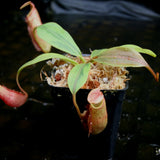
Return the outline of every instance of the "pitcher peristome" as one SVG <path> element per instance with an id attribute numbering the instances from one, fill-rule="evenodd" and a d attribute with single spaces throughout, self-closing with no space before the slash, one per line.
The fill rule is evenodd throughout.
<path id="1" fill-rule="evenodd" d="M 89 107 L 88 111 L 89 111 L 88 119 L 88 123 L 89 135 L 91 134 L 96 135 L 94 134 L 99 134 L 101 132 L 106 128 L 108 121 L 108 117 L 107 112 L 106 103 L 103 93 L 97 88 L 92 90 L 91 90 L 89 94 L 88 95 L 87 99 L 90 104 Z"/>

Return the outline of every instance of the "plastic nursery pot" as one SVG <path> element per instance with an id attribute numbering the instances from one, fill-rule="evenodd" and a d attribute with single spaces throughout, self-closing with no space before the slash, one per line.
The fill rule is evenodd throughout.
<path id="1" fill-rule="evenodd" d="M 75 109 L 73 105 L 72 96 L 68 88 L 58 87 L 52 87 L 52 94 L 54 102 L 55 108 L 54 116 L 55 121 L 53 123 L 54 128 L 53 135 L 54 151 L 53 155 L 56 155 L 56 160 L 62 160 L 60 159 L 70 160 L 74 159 L 75 160 L 86 160 L 90 159 L 101 160 L 105 160 L 112 159 L 114 152 L 115 145 L 121 116 L 122 107 L 122 103 L 124 98 L 125 92 L 128 87 L 127 83 L 125 88 L 121 90 L 101 90 L 104 94 L 106 101 L 108 116 L 108 124 L 104 131 L 99 134 L 95 135 L 90 135 L 88 138 L 88 133 L 83 127 Z M 87 96 L 90 90 L 86 89 L 80 89 L 77 93 L 77 102 L 82 113 L 86 106 L 88 104 L 87 100 Z"/>

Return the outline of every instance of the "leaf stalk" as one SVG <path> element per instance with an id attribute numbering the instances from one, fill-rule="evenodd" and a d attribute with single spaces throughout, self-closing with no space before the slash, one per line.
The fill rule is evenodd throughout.
<path id="1" fill-rule="evenodd" d="M 78 105 L 76 99 L 76 94 L 74 94 L 72 95 L 73 99 L 73 103 L 76 109 L 78 115 L 81 120 L 82 118 L 82 113 L 81 113 Z"/>
<path id="2" fill-rule="evenodd" d="M 155 73 L 152 68 L 148 65 L 148 66 L 145 67 L 151 72 L 151 73 L 154 77 L 157 82 L 159 82 L 159 72 L 157 72 Z"/>

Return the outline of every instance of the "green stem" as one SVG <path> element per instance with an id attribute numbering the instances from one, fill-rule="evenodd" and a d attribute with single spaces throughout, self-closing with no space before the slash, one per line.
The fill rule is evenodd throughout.
<path id="1" fill-rule="evenodd" d="M 77 112 L 80 119 L 82 118 L 82 114 L 81 113 L 78 105 L 76 99 L 76 94 L 71 95 L 73 96 L 73 103 L 75 107 Z"/>
<path id="2" fill-rule="evenodd" d="M 75 66 L 75 65 L 80 64 L 75 61 L 71 59 L 70 60 L 68 59 L 63 61 L 69 62 Z"/>
<path id="3" fill-rule="evenodd" d="M 91 59 L 90 59 L 85 63 L 93 63 L 94 61 L 92 57 Z"/>
<path id="4" fill-rule="evenodd" d="M 81 57 L 79 57 L 82 61 L 84 64 L 86 62 L 84 58 L 83 57 L 82 55 Z"/>

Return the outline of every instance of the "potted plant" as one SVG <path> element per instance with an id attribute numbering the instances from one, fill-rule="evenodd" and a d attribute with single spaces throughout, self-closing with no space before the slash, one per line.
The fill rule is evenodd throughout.
<path id="1" fill-rule="evenodd" d="M 58 150 L 61 154 L 57 159 L 63 159 L 64 154 L 68 154 L 69 159 L 86 159 L 90 158 L 95 159 L 111 159 L 113 155 L 115 142 L 121 114 L 121 107 L 125 91 L 128 86 L 127 82 L 128 80 L 126 67 L 146 67 L 158 82 L 159 78 L 159 73 L 155 73 L 149 65 L 140 54 L 141 53 L 147 54 L 151 56 L 156 57 L 155 53 L 148 49 L 144 49 L 136 45 L 128 44 L 105 49 L 90 50 L 90 54 L 83 54 L 69 33 L 56 23 L 52 22 L 42 24 L 38 12 L 33 3 L 29 1 L 20 8 L 30 5 L 31 9 L 30 13 L 26 16 L 26 21 L 28 25 L 28 30 L 35 48 L 40 51 L 47 52 L 40 55 L 21 66 L 18 70 L 16 78 L 17 84 L 21 92 L 14 91 L 3 86 L 0 86 L 0 98 L 8 105 L 14 107 L 18 107 L 22 105 L 27 101 L 28 95 L 26 91 L 21 86 L 19 82 L 19 75 L 24 68 L 42 61 L 47 61 L 47 66 L 49 66 L 49 70 L 42 66 L 41 74 L 41 78 L 46 80 L 51 87 L 53 87 L 52 92 L 55 105 L 61 110 L 57 113 L 64 115 L 62 121 L 58 121 L 62 124 L 67 120 L 65 128 L 66 132 L 65 134 L 59 133 L 54 135 L 54 139 L 57 146 L 59 141 L 63 141 L 63 147 L 61 146 Z M 52 46 L 63 52 L 61 53 L 54 53 L 50 52 Z M 72 156 L 68 153 L 75 152 Z M 73 125 L 68 124 L 73 122 Z M 76 108 L 74 110 L 72 106 Z"/>

